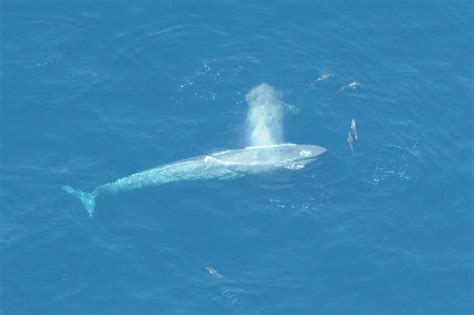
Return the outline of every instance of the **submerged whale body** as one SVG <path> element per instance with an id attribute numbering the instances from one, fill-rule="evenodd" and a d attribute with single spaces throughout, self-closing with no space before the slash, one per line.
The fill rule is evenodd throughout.
<path id="1" fill-rule="evenodd" d="M 100 195 L 114 193 L 175 182 L 182 181 L 204 180 L 215 179 L 220 180 L 233 179 L 247 175 L 260 173 L 280 169 L 296 170 L 301 169 L 316 158 L 326 152 L 325 148 L 314 145 L 300 145 L 288 143 L 248 147 L 243 149 L 229 150 L 192 158 L 163 165 L 122 178 L 95 188 L 92 192 L 83 192 L 64 185 L 63 190 L 78 197 L 91 217 L 94 212 L 96 198 Z"/>

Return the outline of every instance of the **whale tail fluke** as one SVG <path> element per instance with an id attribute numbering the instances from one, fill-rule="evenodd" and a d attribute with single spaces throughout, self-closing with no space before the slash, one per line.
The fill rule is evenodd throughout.
<path id="1" fill-rule="evenodd" d="M 81 202 L 87 211 L 90 217 L 92 217 L 94 213 L 95 203 L 95 198 L 97 197 L 97 193 L 95 192 L 91 192 L 89 193 L 80 191 L 73 188 L 69 186 L 64 186 L 63 185 L 62 190 L 79 198 Z"/>

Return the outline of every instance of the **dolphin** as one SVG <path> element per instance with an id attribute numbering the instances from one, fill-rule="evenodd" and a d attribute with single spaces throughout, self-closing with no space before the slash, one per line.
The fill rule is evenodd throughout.
<path id="1" fill-rule="evenodd" d="M 358 82 L 354 81 L 354 82 L 348 84 L 340 88 L 337 93 L 338 94 L 342 92 L 347 89 L 352 89 L 354 90 L 360 87 L 362 85 Z"/>
<path id="2" fill-rule="evenodd" d="M 262 173 L 280 169 L 298 170 L 304 168 L 307 164 L 312 162 L 319 156 L 326 152 L 325 148 L 315 145 L 301 145 L 289 143 L 251 146 L 241 149 L 227 150 L 158 166 L 154 168 L 137 173 L 97 187 L 91 192 L 84 192 L 68 186 L 61 187 L 64 191 L 78 197 L 91 218 L 94 214 L 96 198 L 101 195 L 110 194 L 152 186 L 156 186 L 179 181 L 210 180 L 225 180 L 238 178 L 243 176 Z"/>

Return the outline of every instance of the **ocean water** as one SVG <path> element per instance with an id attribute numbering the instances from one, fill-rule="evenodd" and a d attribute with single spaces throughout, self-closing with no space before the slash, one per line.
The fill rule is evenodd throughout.
<path id="1" fill-rule="evenodd" d="M 469 1 L 229 1 L 45 1 L 3 0 L 1 4 L 0 239 L 0 314 L 472 314 L 474 310 L 473 125 L 473 4 Z M 276 88 L 294 113 L 284 116 L 284 141 L 325 146 L 329 151 L 316 162 L 299 171 L 279 171 L 227 181 L 181 182 L 97 198 L 96 214 L 90 219 L 78 200 L 60 190 L 63 184 L 87 191 L 118 178 L 165 163 L 248 144 L 246 93 L 263 81 Z M 346 139 L 353 119 L 357 122 L 358 138 L 351 150 Z M 337 90 L 354 81 L 361 83 L 358 89 Z M 332 79 L 313 82 L 321 74 L 333 74 Z"/>

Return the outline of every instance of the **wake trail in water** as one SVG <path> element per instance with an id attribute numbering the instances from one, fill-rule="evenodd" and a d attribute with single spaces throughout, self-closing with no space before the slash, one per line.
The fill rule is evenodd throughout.
<path id="1" fill-rule="evenodd" d="M 250 145 L 255 146 L 264 146 L 282 143 L 283 139 L 283 135 L 282 122 L 287 106 L 281 99 L 281 94 L 269 85 L 265 83 L 263 83 L 249 91 L 246 96 L 246 100 L 249 106 L 248 117 L 247 116 L 250 142 Z"/>

